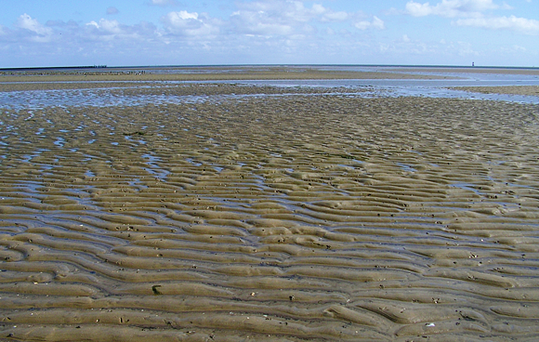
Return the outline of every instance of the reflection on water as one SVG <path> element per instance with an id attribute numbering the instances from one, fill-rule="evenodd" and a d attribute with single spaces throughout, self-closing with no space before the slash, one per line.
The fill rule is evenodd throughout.
<path id="1" fill-rule="evenodd" d="M 415 72 L 422 74 L 428 74 L 443 77 L 443 79 L 355 79 L 337 80 L 239 80 L 225 81 L 156 81 L 149 87 L 146 82 L 143 86 L 133 82 L 133 87 L 140 89 L 148 88 L 157 89 L 161 88 L 165 89 L 172 86 L 194 84 L 230 84 L 246 86 L 270 86 L 283 88 L 284 92 L 280 94 L 256 94 L 256 96 L 271 96 L 296 95 L 319 95 L 307 91 L 303 94 L 301 89 L 316 88 L 339 88 L 333 95 L 350 95 L 368 98 L 375 97 L 404 97 L 415 96 L 433 98 L 455 98 L 503 101 L 525 103 L 539 103 L 539 97 L 518 95 L 473 93 L 448 88 L 455 87 L 500 86 L 516 86 L 539 85 L 539 77 L 532 75 L 473 73 L 456 72 Z M 133 95 L 123 94 L 119 95 L 110 88 L 41 90 L 0 92 L 0 108 L 16 110 L 75 106 L 79 107 L 90 106 L 106 107 L 115 106 L 134 106 L 150 104 L 160 105 L 167 104 L 192 103 L 199 103 L 207 101 L 218 101 L 226 99 L 237 99 L 253 96 L 253 94 L 201 95 L 192 95 L 182 96 L 162 94 L 139 94 Z M 101 83 L 109 83 L 116 90 L 127 89 L 131 87 L 115 87 L 115 81 Z M 365 67 L 357 68 L 349 67 L 349 71 L 369 71 Z M 287 93 L 285 89 L 294 89 L 292 93 Z M 33 119 L 30 111 L 28 120 Z"/>
<path id="2" fill-rule="evenodd" d="M 93 106 L 102 107 L 125 106 L 135 106 L 151 104 L 157 105 L 187 103 L 199 103 L 207 101 L 216 101 L 228 99 L 240 99 L 254 95 L 217 95 L 195 96 L 153 95 L 125 95 L 121 99 L 103 90 L 89 89 L 84 91 L 62 90 L 36 90 L 29 92 L 0 92 L 0 108 L 16 110 L 27 109 L 38 109 L 52 107 L 68 107 L 73 106 L 80 107 Z M 351 92 L 340 92 L 330 93 L 334 95 L 341 95 L 358 96 L 366 98 L 379 97 L 406 97 L 415 96 L 433 98 L 454 98 L 503 101 L 523 103 L 539 103 L 539 97 L 532 96 L 501 94 L 488 94 L 474 93 L 446 88 L 450 85 L 416 85 L 417 81 L 398 85 L 393 85 L 391 80 L 386 80 L 387 84 L 366 84 L 364 80 L 347 81 L 295 81 L 258 81 L 240 82 L 245 85 L 288 87 L 348 87 Z M 266 94 L 262 96 L 280 96 L 303 95 L 315 96 L 319 94 L 295 92 L 280 94 Z M 373 90 L 357 92 L 367 85 L 371 86 Z M 465 86 L 476 86 L 474 82 Z M 454 83 L 450 86 L 462 86 Z M 8 96 L 15 93 L 15 97 Z"/>
<path id="3" fill-rule="evenodd" d="M 206 99 L 200 96 L 187 96 L 183 97 L 159 95 L 147 95 L 131 96 L 127 95 L 119 97 L 108 91 L 107 88 L 97 89 L 75 90 L 70 89 L 58 90 L 38 90 L 26 91 L 0 92 L 0 108 L 18 110 L 31 108 L 32 109 L 38 109 L 52 107 L 66 107 L 73 106 L 78 107 L 93 106 L 102 107 L 125 106 L 133 106 L 149 104 L 184 103 L 196 103 Z"/>

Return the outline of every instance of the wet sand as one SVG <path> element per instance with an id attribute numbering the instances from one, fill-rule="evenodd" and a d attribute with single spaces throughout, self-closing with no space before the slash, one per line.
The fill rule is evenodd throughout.
<path id="1" fill-rule="evenodd" d="M 539 75 L 539 68 L 520 68 L 486 67 L 450 67 L 452 68 L 444 67 L 400 67 L 396 68 L 388 67 L 383 70 L 398 72 L 413 73 L 419 72 L 424 72 L 440 74 L 465 74 L 469 73 L 474 74 L 494 74 L 517 75 Z"/>
<path id="2" fill-rule="evenodd" d="M 435 79 L 444 77 L 392 71 L 347 71 L 323 70 L 319 68 L 283 67 L 232 67 L 176 68 L 161 69 L 157 68 L 123 69 L 115 68 L 108 70 L 92 71 L 92 69 L 73 70 L 68 72 L 63 71 L 16 71 L 0 73 L 0 91 L 37 90 L 62 89 L 95 88 L 106 86 L 122 87 L 137 85 L 148 85 L 155 81 L 162 82 L 245 80 L 299 80 L 328 79 Z M 28 84 L 19 84 L 23 82 Z"/>
<path id="3" fill-rule="evenodd" d="M 488 94 L 511 94 L 520 95 L 535 96 L 539 96 L 539 86 L 500 86 L 488 87 L 455 87 L 454 89 L 467 91 Z"/>
<path id="4" fill-rule="evenodd" d="M 0 339 L 38 341 L 94 340 L 105 341 L 300 341 L 533 340 L 539 333 L 539 219 L 539 148 L 537 144 L 539 106 L 489 101 L 424 98 L 366 98 L 328 93 L 262 96 L 282 90 L 270 87 L 249 87 L 250 97 L 217 97 L 194 103 L 121 107 L 74 107 L 25 110 L 2 110 L 0 141 L 0 301 Z M 245 87 L 189 85 L 190 94 L 246 93 Z M 130 88 L 119 94 L 154 91 Z"/>

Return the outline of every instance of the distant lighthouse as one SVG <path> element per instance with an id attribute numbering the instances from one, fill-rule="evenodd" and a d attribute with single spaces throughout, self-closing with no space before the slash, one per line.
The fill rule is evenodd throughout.
<path id="1" fill-rule="evenodd" d="M 473 61 L 472 63 L 472 67 L 474 67 L 475 66 Z"/>

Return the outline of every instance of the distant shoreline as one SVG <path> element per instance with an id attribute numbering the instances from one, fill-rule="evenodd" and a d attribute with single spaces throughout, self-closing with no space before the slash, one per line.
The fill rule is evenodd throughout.
<path id="1" fill-rule="evenodd" d="M 189 81 L 193 82 L 200 81 L 284 80 L 372 79 L 413 80 L 456 79 L 460 78 L 465 74 L 506 74 L 539 76 L 539 68 L 495 67 L 475 67 L 453 66 L 447 67 L 425 66 L 411 66 L 323 65 L 253 65 L 189 66 L 157 66 L 135 67 L 108 67 L 102 66 L 34 68 L 18 69 L 0 69 L 0 82 L 4 83 L 21 82 L 27 83 L 32 82 L 71 82 L 85 84 L 89 82 L 122 82 Z"/>
<path id="2" fill-rule="evenodd" d="M 82 69 L 80 70 L 89 69 L 104 69 L 109 67 L 106 65 L 95 65 L 93 66 L 69 66 L 47 67 L 28 67 L 6 68 L 0 68 L 0 72 L 4 71 L 29 71 L 50 70 L 77 70 Z"/>
<path id="3" fill-rule="evenodd" d="M 249 68 L 258 67 L 283 68 L 309 67 L 313 68 L 322 67 L 343 67 L 376 68 L 423 69 L 476 69 L 491 70 L 496 69 L 519 70 L 535 70 L 539 71 L 539 67 L 511 66 L 487 66 L 455 65 L 404 65 L 382 64 L 378 65 L 372 64 L 223 64 L 221 65 L 155 65 L 123 66 L 94 65 L 84 66 L 53 66 L 31 67 L 16 67 L 0 68 L 0 72 L 35 71 L 47 71 L 82 70 L 93 70 L 97 69 L 118 70 L 138 70 L 143 69 L 148 70 L 171 69 L 191 69 L 195 68 L 199 69 L 208 68 Z"/>

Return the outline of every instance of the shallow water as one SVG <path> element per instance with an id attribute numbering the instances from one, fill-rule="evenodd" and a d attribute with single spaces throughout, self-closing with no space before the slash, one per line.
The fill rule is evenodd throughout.
<path id="1" fill-rule="evenodd" d="M 212 100 L 123 106 L 56 106 L 2 111 L 2 122 L 7 128 L 0 137 L 0 256 L 3 260 L 0 275 L 0 339 L 52 341 L 86 339 L 100 341 L 190 340 L 194 341 L 407 340 L 533 340 L 539 332 L 536 322 L 539 317 L 539 163 L 537 105 L 443 98 L 375 96 L 377 88 L 361 88 L 371 95 L 334 93 L 253 95 L 231 86 L 224 95 L 211 95 Z M 146 90 L 137 90 L 141 97 L 149 96 Z"/>
<path id="2" fill-rule="evenodd" d="M 138 106 L 150 104 L 160 105 L 164 104 L 197 103 L 208 101 L 217 101 L 230 98 L 240 99 L 254 95 L 239 95 L 235 94 L 223 95 L 178 96 L 172 95 L 152 95 L 144 94 L 118 97 L 107 92 L 105 87 L 101 89 L 75 90 L 33 90 L 30 97 L 28 92 L 19 91 L 15 92 L 0 92 L 0 108 L 17 110 L 26 109 L 40 109 L 49 107 L 94 106 L 104 107 L 125 106 Z M 380 97 L 406 97 L 451 98 L 504 101 L 522 103 L 539 103 L 539 96 L 532 96 L 501 94 L 483 94 L 446 88 L 450 84 L 438 85 L 425 85 L 421 83 L 409 84 L 405 82 L 398 82 L 402 85 L 395 85 L 396 82 L 384 82 L 380 83 L 372 81 L 349 81 L 342 84 L 335 81 L 305 81 L 301 82 L 295 81 L 289 81 L 233 82 L 239 84 L 260 86 L 260 85 L 280 87 L 304 87 L 308 88 L 315 87 L 349 87 L 348 91 L 336 92 L 332 95 L 351 95 L 365 98 Z M 257 96 L 295 96 L 308 95 L 300 92 L 288 93 L 284 89 L 283 94 L 258 94 Z M 485 83 L 455 83 L 450 86 L 477 86 Z M 357 92 L 357 89 L 362 90 L 367 86 L 373 90 Z"/>
<path id="3" fill-rule="evenodd" d="M 169 88 L 177 86 L 199 84 L 216 84 L 281 87 L 283 91 L 278 94 L 268 94 L 260 93 L 256 96 L 313 95 L 310 88 L 339 88 L 333 95 L 352 95 L 364 97 L 411 97 L 418 96 L 432 98 L 452 98 L 490 100 L 524 103 L 539 103 L 539 96 L 531 96 L 500 94 L 484 94 L 452 89 L 452 87 L 475 87 L 539 85 L 539 76 L 527 75 L 451 72 L 423 72 L 419 70 L 414 73 L 439 76 L 441 79 L 405 79 L 339 80 L 296 80 L 208 81 L 204 82 L 180 81 L 164 81 L 148 82 L 133 82 L 131 87 L 114 86 L 121 81 L 98 82 L 114 87 L 116 91 L 112 92 L 109 88 L 75 89 L 20 91 L 0 92 L 0 108 L 17 110 L 45 108 L 53 106 L 63 107 L 76 106 L 97 106 L 101 107 L 120 106 L 137 106 L 149 104 L 164 104 L 195 103 L 205 101 L 219 101 L 225 97 L 240 99 L 253 94 L 208 94 L 180 96 L 167 94 Z M 141 89 L 154 88 L 154 93 L 118 94 L 117 90 L 132 88 Z M 373 68 L 361 67 L 346 67 L 352 71 L 372 71 Z M 58 84 L 69 84 L 75 82 L 54 82 Z M 292 88 L 294 92 L 288 94 L 285 90 Z M 163 88 L 164 92 L 160 94 L 155 90 Z"/>

